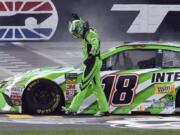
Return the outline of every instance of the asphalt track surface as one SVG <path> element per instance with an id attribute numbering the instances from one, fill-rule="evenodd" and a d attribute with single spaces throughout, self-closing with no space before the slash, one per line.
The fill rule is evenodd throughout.
<path id="1" fill-rule="evenodd" d="M 86 130 L 99 130 L 97 131 L 118 130 L 124 129 L 133 130 L 180 130 L 180 117 L 178 116 L 142 116 L 138 115 L 134 116 L 129 115 L 117 116 L 96 117 L 90 116 L 39 116 L 12 114 L 7 114 L 5 115 L 1 114 L 0 117 L 0 131 L 52 131 L 77 130 L 85 131 Z"/>
<path id="2" fill-rule="evenodd" d="M 98 118 L 87 116 L 39 116 L 21 115 L 3 115 L 1 116 L 0 117 L 0 131 L 5 130 L 3 131 L 15 130 L 19 130 L 17 131 L 24 130 L 31 130 L 35 131 L 44 130 L 86 130 L 110 130 L 111 128 L 105 121 L 109 120 L 110 117 L 106 117 Z"/>
<path id="3" fill-rule="evenodd" d="M 42 67 L 57 66 L 63 67 L 76 66 L 83 62 L 83 58 L 81 49 L 82 47 L 80 42 L 61 42 L 57 43 L 53 42 L 49 43 L 45 42 L 19 43 L 13 43 L 7 42 L 9 43 L 0 43 L 0 79 L 1 79 L 29 70 Z M 101 44 L 101 48 L 102 52 L 108 50 L 108 49 L 118 45 L 121 43 L 115 42 L 106 42 Z"/>

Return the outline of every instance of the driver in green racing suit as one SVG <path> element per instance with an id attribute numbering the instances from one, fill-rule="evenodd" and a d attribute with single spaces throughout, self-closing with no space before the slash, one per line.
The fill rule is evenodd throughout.
<path id="1" fill-rule="evenodd" d="M 68 114 L 76 113 L 84 99 L 86 98 L 87 92 L 95 93 L 100 111 L 99 111 L 94 115 L 97 116 L 102 116 L 109 115 L 109 109 L 106 97 L 103 90 L 101 85 L 100 74 L 100 70 L 102 66 L 102 61 L 100 57 L 100 42 L 99 37 L 96 31 L 96 29 L 89 27 L 89 24 L 84 22 L 78 15 L 74 14 L 73 15 L 73 21 L 69 21 L 69 32 L 74 36 L 82 39 L 82 46 L 83 54 L 85 59 L 83 63 L 84 69 L 83 76 L 80 85 L 80 91 L 74 98 L 70 106 L 66 111 L 67 115 Z"/>

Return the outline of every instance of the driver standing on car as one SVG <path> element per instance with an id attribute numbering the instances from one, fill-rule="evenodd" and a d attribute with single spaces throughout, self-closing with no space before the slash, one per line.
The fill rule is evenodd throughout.
<path id="1" fill-rule="evenodd" d="M 69 31 L 74 37 L 83 39 L 82 40 L 82 46 L 83 54 L 85 59 L 83 63 L 84 69 L 82 79 L 80 85 L 80 91 L 74 98 L 69 108 L 65 109 L 67 115 L 68 114 L 76 114 L 81 104 L 86 97 L 87 92 L 95 93 L 96 95 L 100 111 L 95 114 L 95 116 L 104 116 L 109 115 L 109 109 L 106 97 L 103 90 L 101 86 L 100 74 L 100 70 L 102 65 L 102 61 L 100 57 L 100 40 L 95 28 L 91 28 L 87 22 L 86 23 L 77 15 L 72 13 L 73 17 L 73 21 L 69 21 Z"/>

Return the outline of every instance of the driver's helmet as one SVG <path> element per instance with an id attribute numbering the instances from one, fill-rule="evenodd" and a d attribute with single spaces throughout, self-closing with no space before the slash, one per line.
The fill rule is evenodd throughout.
<path id="1" fill-rule="evenodd" d="M 74 20 L 69 22 L 69 27 L 68 25 L 69 29 L 69 32 L 74 36 L 78 38 L 82 38 L 84 29 L 84 21 L 80 19 L 76 20 Z"/>

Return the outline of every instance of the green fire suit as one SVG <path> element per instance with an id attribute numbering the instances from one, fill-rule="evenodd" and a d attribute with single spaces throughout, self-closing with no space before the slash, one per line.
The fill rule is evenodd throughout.
<path id="1" fill-rule="evenodd" d="M 85 68 L 84 71 L 80 85 L 80 91 L 74 98 L 69 108 L 74 112 L 77 112 L 80 106 L 83 101 L 87 96 L 87 93 L 95 93 L 100 111 L 101 112 L 109 112 L 109 110 L 108 103 L 101 85 L 100 74 L 100 70 L 102 66 L 102 61 L 100 57 L 100 41 L 95 29 L 94 28 L 90 28 L 85 34 L 85 35 L 82 42 L 83 48 L 82 46 L 83 52 L 83 54 L 85 58 L 84 64 Z"/>

